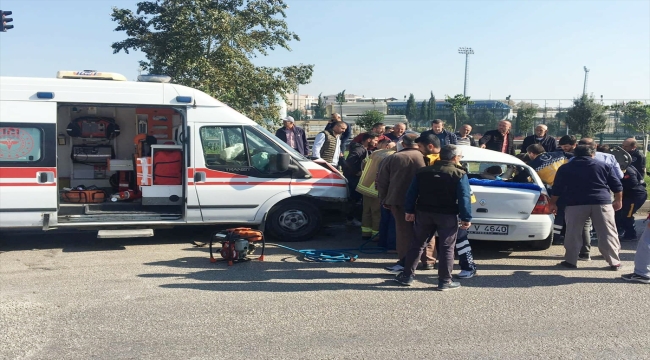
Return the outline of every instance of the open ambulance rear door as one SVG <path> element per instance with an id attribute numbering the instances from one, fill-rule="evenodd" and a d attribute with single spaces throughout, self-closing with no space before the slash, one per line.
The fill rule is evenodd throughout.
<path id="1" fill-rule="evenodd" d="M 57 172 L 57 137 L 56 124 L 57 106 L 56 102 L 46 101 L 42 102 L 38 101 L 0 101 L 0 228 L 27 227 L 46 227 L 56 224 L 58 203 Z"/>

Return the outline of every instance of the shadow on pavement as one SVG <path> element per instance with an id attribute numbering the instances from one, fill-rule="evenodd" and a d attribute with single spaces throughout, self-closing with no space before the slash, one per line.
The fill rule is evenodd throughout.
<path id="1" fill-rule="evenodd" d="M 584 277 L 575 277 L 568 275 L 567 276 L 551 274 L 533 274 L 528 271 L 515 271 L 513 274 L 505 276 L 499 275 L 485 275 L 474 277 L 474 278 L 462 281 L 462 287 L 469 287 L 494 288 L 521 288 L 548 287 L 577 284 L 593 284 L 616 283 L 623 283 L 624 281 L 620 279 Z M 567 270 L 572 272 L 577 270 Z M 549 267 L 544 268 L 549 270 Z"/>

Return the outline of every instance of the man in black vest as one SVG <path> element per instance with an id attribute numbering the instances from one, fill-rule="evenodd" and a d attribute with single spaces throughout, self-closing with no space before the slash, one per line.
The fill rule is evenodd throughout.
<path id="1" fill-rule="evenodd" d="M 440 151 L 440 158 L 432 165 L 418 170 L 407 193 L 405 207 L 405 221 L 414 222 L 415 236 L 411 242 L 410 248 L 407 254 L 403 272 L 397 275 L 395 279 L 398 283 L 408 286 L 413 282 L 414 274 L 422 253 L 435 232 L 439 234 L 438 251 L 439 264 L 438 269 L 438 291 L 444 291 L 459 288 L 461 283 L 451 281 L 454 259 L 454 252 L 459 224 L 459 214 L 462 229 L 468 229 L 471 225 L 471 192 L 466 171 L 461 167 L 460 162 L 462 155 L 460 147 L 453 145 L 447 145 Z"/>

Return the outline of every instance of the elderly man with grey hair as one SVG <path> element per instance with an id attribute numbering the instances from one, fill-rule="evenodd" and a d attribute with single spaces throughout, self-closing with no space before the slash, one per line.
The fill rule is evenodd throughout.
<path id="1" fill-rule="evenodd" d="M 529 146 L 535 144 L 539 144 L 543 147 L 546 152 L 553 152 L 558 149 L 558 145 L 557 140 L 553 137 L 548 135 L 548 128 L 545 124 L 540 124 L 535 127 L 535 134 L 529 136 L 524 139 L 521 148 L 522 152 L 526 152 Z"/>
<path id="2" fill-rule="evenodd" d="M 400 142 L 405 134 L 407 126 L 403 123 L 398 123 L 393 126 L 392 131 L 391 133 L 385 135 L 394 142 L 399 143 Z"/>
<path id="3" fill-rule="evenodd" d="M 431 165 L 417 171 L 407 192 L 405 206 L 405 221 L 414 222 L 414 234 L 407 255 L 403 272 L 397 275 L 395 279 L 398 283 L 408 286 L 413 282 L 414 274 L 423 251 L 427 246 L 433 234 L 437 232 L 439 237 L 438 248 L 438 285 L 437 290 L 444 291 L 459 288 L 461 284 L 452 281 L 452 274 L 454 259 L 454 252 L 459 226 L 463 229 L 468 229 L 471 225 L 471 193 L 466 170 L 459 164 L 462 157 L 461 147 L 453 145 L 447 145 L 441 149 L 440 158 Z"/>

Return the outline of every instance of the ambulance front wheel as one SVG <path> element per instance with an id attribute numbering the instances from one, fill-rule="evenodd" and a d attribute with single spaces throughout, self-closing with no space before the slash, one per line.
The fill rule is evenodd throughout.
<path id="1" fill-rule="evenodd" d="M 313 205 L 304 200 L 290 199 L 278 204 L 272 208 L 267 218 L 266 230 L 268 234 L 278 241 L 296 242 L 308 240 L 315 236 L 320 229 L 322 221 L 320 211 Z"/>

